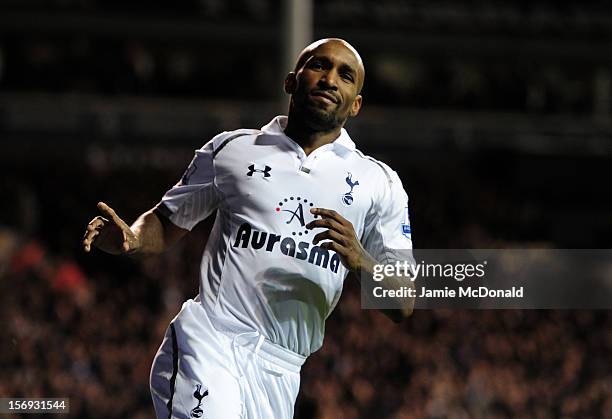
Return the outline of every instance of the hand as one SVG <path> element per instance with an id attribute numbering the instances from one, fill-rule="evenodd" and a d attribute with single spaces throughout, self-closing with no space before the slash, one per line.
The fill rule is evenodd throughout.
<path id="1" fill-rule="evenodd" d="M 140 242 L 138 238 L 126 223 L 117 215 L 115 211 L 103 202 L 99 202 L 97 205 L 98 210 L 108 218 L 97 216 L 88 224 L 83 241 L 83 247 L 86 252 L 90 252 L 92 243 L 96 247 L 105 252 L 112 254 L 127 254 L 134 253 L 140 246 Z"/>
<path id="2" fill-rule="evenodd" d="M 322 208 L 312 208 L 310 212 L 321 217 L 305 225 L 309 229 L 320 227 L 329 229 L 315 235 L 313 239 L 313 244 L 316 244 L 323 240 L 331 240 L 322 243 L 320 247 L 326 249 L 335 251 L 346 268 L 351 271 L 360 271 L 373 263 L 373 259 L 362 246 L 356 235 L 353 225 L 336 211 Z"/>

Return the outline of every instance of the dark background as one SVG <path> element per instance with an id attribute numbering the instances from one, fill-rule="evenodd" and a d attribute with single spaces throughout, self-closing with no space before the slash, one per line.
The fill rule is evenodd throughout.
<path id="1" fill-rule="evenodd" d="M 154 415 L 147 384 L 150 364 L 168 323 L 185 299 L 196 295 L 199 260 L 206 238 L 206 224 L 162 257 L 138 261 L 81 252 L 80 241 L 87 222 L 96 215 L 96 202 L 104 200 L 129 222 L 157 203 L 164 192 L 179 179 L 194 151 L 219 132 L 244 127 L 259 128 L 284 109 L 282 47 L 283 2 L 270 0 L 192 1 L 5 0 L 0 2 L 0 321 L 0 397 L 71 397 L 71 418 L 142 418 Z M 610 182 L 612 171 L 612 6 L 598 1 L 314 1 L 314 37 L 343 36 L 361 52 L 366 68 L 363 112 L 346 127 L 361 150 L 390 164 L 399 174 L 409 195 L 414 245 L 421 248 L 505 248 L 510 247 L 609 248 L 612 231 Z M 377 313 L 360 309 L 358 286 L 347 280 L 344 297 L 328 322 L 325 345 L 306 362 L 296 412 L 297 418 L 602 418 L 612 412 L 610 311 L 422 310 L 399 326 Z"/>

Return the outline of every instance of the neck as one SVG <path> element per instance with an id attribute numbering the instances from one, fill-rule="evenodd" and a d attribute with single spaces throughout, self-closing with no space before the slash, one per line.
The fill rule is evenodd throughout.
<path id="1" fill-rule="evenodd" d="M 285 134 L 302 147 L 306 155 L 308 155 L 318 148 L 335 140 L 340 136 L 342 126 L 336 127 L 328 131 L 318 131 L 304 124 L 302 118 L 293 117 L 290 111 L 285 131 L 284 129 Z"/>

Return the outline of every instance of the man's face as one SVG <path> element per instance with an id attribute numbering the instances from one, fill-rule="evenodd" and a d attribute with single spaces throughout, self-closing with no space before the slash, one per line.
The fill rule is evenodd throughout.
<path id="1" fill-rule="evenodd" d="M 362 65 L 353 52 L 340 42 L 329 41 L 324 43 L 307 53 L 305 61 L 297 68 L 295 73 L 290 73 L 285 82 L 285 90 L 292 95 L 292 105 L 295 110 L 309 127 L 317 131 L 329 131 L 344 125 L 349 116 L 356 116 L 361 106 L 361 98 L 359 94 L 364 78 Z"/>

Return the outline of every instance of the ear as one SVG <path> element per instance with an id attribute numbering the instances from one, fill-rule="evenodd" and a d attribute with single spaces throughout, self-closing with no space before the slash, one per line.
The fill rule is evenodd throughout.
<path id="1" fill-rule="evenodd" d="M 284 83 L 284 89 L 287 94 L 291 94 L 295 93 L 296 87 L 297 86 L 296 73 L 294 72 L 290 72 L 286 77 Z"/>
<path id="2" fill-rule="evenodd" d="M 352 118 L 353 117 L 357 116 L 361 108 L 362 104 L 362 97 L 361 95 L 357 95 L 352 104 L 351 107 L 349 114 Z"/>

